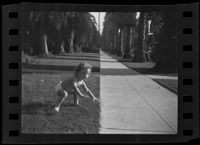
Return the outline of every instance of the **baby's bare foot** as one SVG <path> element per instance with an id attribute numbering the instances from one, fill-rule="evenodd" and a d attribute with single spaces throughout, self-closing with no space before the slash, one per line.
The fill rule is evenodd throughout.
<path id="1" fill-rule="evenodd" d="M 59 109 L 59 107 L 55 107 L 54 110 L 57 112 L 59 112 L 60 107 Z"/>

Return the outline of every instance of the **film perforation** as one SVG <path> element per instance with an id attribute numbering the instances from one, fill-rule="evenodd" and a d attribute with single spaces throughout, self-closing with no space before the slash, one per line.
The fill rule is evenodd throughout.
<path id="1" fill-rule="evenodd" d="M 192 51 L 193 49 L 192 45 L 183 45 L 183 51 L 187 51 L 185 52 L 189 51 Z"/>
<path id="2" fill-rule="evenodd" d="M 9 69 L 18 69 L 19 68 L 19 64 L 17 63 L 9 63 Z"/>
<path id="3" fill-rule="evenodd" d="M 13 114 L 9 114 L 9 120 L 18 120 L 19 119 L 19 115 L 16 113 L 11 113 Z"/>
<path id="4" fill-rule="evenodd" d="M 182 15 L 184 18 L 187 17 L 192 17 L 192 11 L 184 11 L 182 14 Z"/>
<path id="5" fill-rule="evenodd" d="M 183 119 L 193 119 L 193 113 L 183 113 Z"/>
<path id="6" fill-rule="evenodd" d="M 9 29 L 9 35 L 18 35 L 18 29 Z"/>
<path id="7" fill-rule="evenodd" d="M 19 131 L 17 130 L 10 130 L 9 132 L 9 136 L 12 137 L 19 136 Z"/>
<path id="8" fill-rule="evenodd" d="M 14 97 L 9 97 L 9 103 L 19 103 L 19 97 L 13 96 Z"/>
<path id="9" fill-rule="evenodd" d="M 183 95 L 183 102 L 192 102 L 194 100 L 191 98 L 194 98 L 190 95 Z"/>
<path id="10" fill-rule="evenodd" d="M 193 67 L 193 63 L 191 62 L 183 62 L 182 66 L 184 67 L 182 68 L 192 68 Z"/>
<path id="11" fill-rule="evenodd" d="M 182 33 L 186 35 L 191 34 L 192 34 L 192 28 L 183 28 Z"/>
<path id="12" fill-rule="evenodd" d="M 191 86 L 193 84 L 193 80 L 191 79 L 183 79 L 183 85 L 187 86 Z"/>
<path id="13" fill-rule="evenodd" d="M 9 80 L 9 86 L 18 86 L 19 84 L 19 80 Z"/>
<path id="14" fill-rule="evenodd" d="M 9 18 L 12 18 L 10 19 L 14 18 L 18 18 L 18 12 L 9 12 Z"/>
<path id="15" fill-rule="evenodd" d="M 192 136 L 193 134 L 193 130 L 191 129 L 192 130 L 187 129 L 189 130 L 183 130 L 183 135 L 186 136 Z"/>
<path id="16" fill-rule="evenodd" d="M 13 46 L 9 46 L 9 51 L 19 51 L 19 49 L 17 45 L 11 45 Z"/>

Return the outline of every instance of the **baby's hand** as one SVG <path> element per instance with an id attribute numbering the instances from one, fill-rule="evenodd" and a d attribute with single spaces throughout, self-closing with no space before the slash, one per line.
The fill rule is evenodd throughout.
<path id="1" fill-rule="evenodd" d="M 93 98 L 93 102 L 95 102 L 95 100 L 99 102 L 101 101 L 97 98 Z"/>
<path id="2" fill-rule="evenodd" d="M 89 96 L 87 95 L 85 95 L 82 97 L 89 98 Z"/>

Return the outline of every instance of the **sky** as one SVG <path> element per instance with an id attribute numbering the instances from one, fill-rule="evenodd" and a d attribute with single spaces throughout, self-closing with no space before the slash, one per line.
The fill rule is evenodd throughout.
<path id="1" fill-rule="evenodd" d="M 104 19 L 106 12 L 100 12 L 100 32 L 102 35 L 103 25 Z M 98 26 L 99 24 L 99 12 L 89 12 L 95 17 L 97 24 Z M 98 29 L 99 29 L 99 28 L 98 27 Z"/>

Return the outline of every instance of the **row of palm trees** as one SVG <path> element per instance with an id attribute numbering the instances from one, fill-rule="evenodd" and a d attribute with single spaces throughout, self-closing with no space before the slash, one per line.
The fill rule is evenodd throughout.
<path id="1" fill-rule="evenodd" d="M 27 12 L 23 13 L 23 24 L 22 28 L 23 32 L 23 48 L 22 46 L 24 52 L 30 55 L 47 55 L 51 53 L 54 54 L 70 53 L 84 51 L 97 51 L 100 44 L 99 40 L 100 34 L 97 30 L 95 17 L 88 12 L 55 12 Z"/>
<path id="2" fill-rule="evenodd" d="M 116 12 L 112 12 L 106 13 L 104 24 L 103 34 L 102 38 L 103 42 L 103 48 L 104 50 L 122 57 L 125 58 L 132 59 L 132 61 L 137 62 L 152 61 L 156 62 L 156 68 L 161 70 L 166 68 L 173 70 L 177 69 L 177 54 L 178 49 L 176 41 L 177 41 L 177 24 L 176 17 L 177 19 L 176 13 L 172 12 L 167 12 L 164 11 L 160 12 L 122 12 L 120 13 Z"/>

